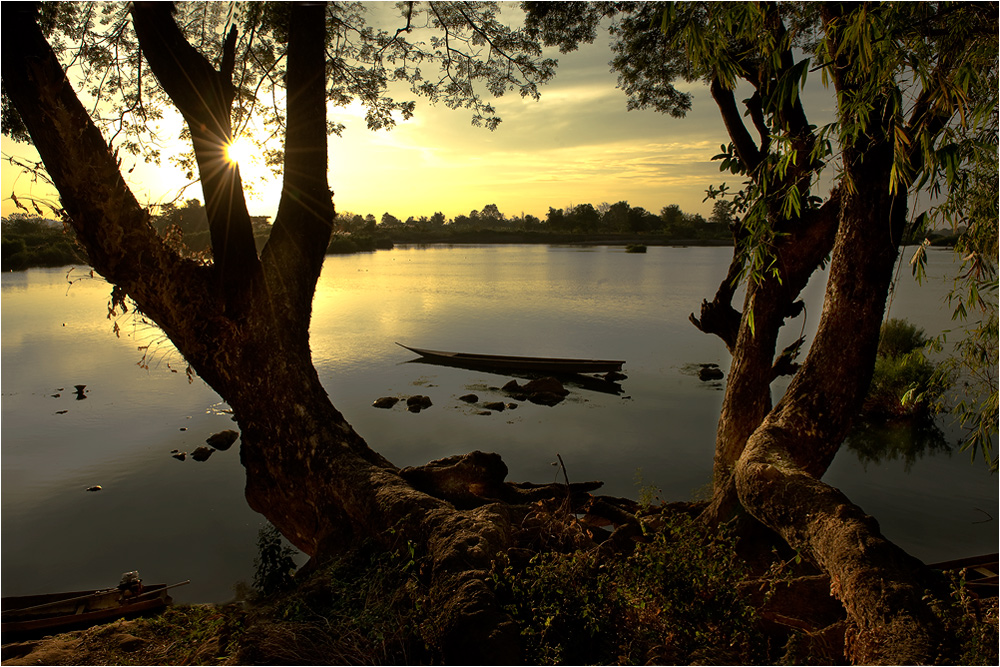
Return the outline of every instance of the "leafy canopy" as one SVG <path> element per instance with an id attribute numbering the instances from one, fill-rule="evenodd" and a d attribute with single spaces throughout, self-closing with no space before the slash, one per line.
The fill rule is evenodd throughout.
<path id="1" fill-rule="evenodd" d="M 413 115 L 417 101 L 396 99 L 400 93 L 472 111 L 472 124 L 495 130 L 501 119 L 483 96 L 511 92 L 538 99 L 538 87 L 553 75 L 556 61 L 541 57 L 541 46 L 522 29 L 509 28 L 500 18 L 500 6 L 487 2 L 398 3 L 390 10 L 387 3 L 342 2 L 328 3 L 326 13 L 326 100 L 333 106 L 361 105 L 369 130 L 389 128 Z M 82 98 L 89 101 L 91 114 L 115 147 L 156 163 L 163 158 L 162 144 L 169 140 L 171 102 L 143 59 L 131 22 L 129 2 L 43 2 L 39 22 Z M 189 43 L 218 68 L 224 59 L 227 38 L 235 31 L 233 82 L 235 93 L 232 121 L 234 138 L 248 136 L 261 146 L 267 163 L 276 169 L 281 166 L 285 116 L 284 81 L 286 64 L 288 3 L 277 2 L 188 2 L 174 5 L 175 17 Z M 3 133 L 19 141 L 29 140 L 23 125 L 4 94 L 3 103 Z M 190 178 L 196 173 L 193 153 L 167 156 L 187 170 Z M 343 123 L 329 122 L 329 133 L 339 134 L 345 129 Z"/>

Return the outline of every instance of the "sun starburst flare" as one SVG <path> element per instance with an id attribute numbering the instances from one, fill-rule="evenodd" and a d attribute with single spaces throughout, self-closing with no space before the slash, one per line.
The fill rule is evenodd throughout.
<path id="1" fill-rule="evenodd" d="M 254 154 L 255 148 L 253 144 L 250 140 L 243 137 L 240 137 L 235 139 L 225 147 L 225 156 L 227 161 L 234 164 L 246 164 Z"/>

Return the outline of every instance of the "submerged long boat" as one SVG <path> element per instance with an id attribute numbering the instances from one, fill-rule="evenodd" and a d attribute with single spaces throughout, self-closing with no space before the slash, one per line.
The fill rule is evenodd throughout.
<path id="1" fill-rule="evenodd" d="M 188 582 L 173 585 L 159 584 L 139 587 L 133 590 L 111 589 L 67 592 L 2 598 L 2 635 L 5 642 L 28 635 L 43 634 L 87 627 L 91 625 L 161 610 L 172 602 L 167 590 Z"/>
<path id="2" fill-rule="evenodd" d="M 497 355 L 441 351 L 410 347 L 397 342 L 396 344 L 419 355 L 425 359 L 440 364 L 471 368 L 496 369 L 529 372 L 539 372 L 561 374 L 594 373 L 605 373 L 620 370 L 625 362 L 618 360 L 555 358 Z"/>

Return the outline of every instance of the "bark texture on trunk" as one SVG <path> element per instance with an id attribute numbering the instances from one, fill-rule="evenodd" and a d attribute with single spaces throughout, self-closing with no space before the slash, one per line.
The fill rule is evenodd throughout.
<path id="1" fill-rule="evenodd" d="M 892 144 L 883 133 L 889 119 L 877 118 L 844 152 L 844 169 L 853 187 L 841 195 L 840 217 L 820 325 L 806 359 L 785 394 L 749 438 L 734 470 L 738 496 L 746 510 L 826 571 L 832 580 L 831 594 L 842 601 L 848 613 L 847 652 L 854 663 L 883 663 L 932 662 L 937 658 L 942 636 L 939 622 L 924 600 L 921 564 L 880 535 L 877 523 L 837 490 L 819 480 L 833 460 L 867 392 L 876 355 L 879 332 L 906 215 L 906 194 L 891 194 L 888 186 L 893 162 Z M 850 82 L 838 81 L 838 87 L 848 87 Z"/>
<path id="2" fill-rule="evenodd" d="M 840 48 L 835 28 L 828 36 L 837 59 L 832 69 L 838 92 L 844 99 L 866 99 L 871 117 L 844 116 L 841 121 L 856 130 L 843 138 L 843 184 L 817 212 L 824 218 L 782 227 L 774 215 L 775 229 L 794 233 L 781 238 L 774 248 L 781 279 L 750 284 L 734 344 L 715 326 L 734 356 L 718 431 L 715 464 L 715 495 L 702 517 L 714 523 L 728 520 L 742 508 L 829 574 L 832 595 L 842 602 L 848 614 L 846 652 L 855 663 L 929 663 L 939 658 L 942 638 L 940 623 L 923 598 L 927 585 L 923 565 L 881 536 L 877 522 L 838 491 L 820 481 L 840 447 L 868 389 L 875 360 L 880 327 L 906 216 L 906 195 L 890 188 L 894 157 L 892 131 L 900 119 L 891 114 L 894 83 L 888 80 L 881 89 L 871 86 L 871 72 L 854 67 L 848 47 Z M 776 335 L 792 301 L 831 247 L 833 252 L 823 310 L 816 338 L 786 392 L 772 409 L 769 387 L 781 362 L 774 361 Z M 713 93 L 724 116 L 742 160 L 757 159 L 730 97 L 713 87 Z M 940 129 L 946 120 L 925 114 L 918 99 L 908 126 Z M 853 11 L 849 6 L 824 5 L 825 21 L 837 20 L 837 13 Z M 713 315 L 726 311 L 717 294 L 716 301 L 703 307 Z M 804 116 L 794 109 L 788 118 L 791 127 L 804 125 Z M 753 331 L 749 326 L 747 312 L 756 305 Z M 917 150 L 909 156 L 912 168 L 920 158 Z M 731 298 L 732 292 L 720 288 L 720 296 Z"/>
<path id="3" fill-rule="evenodd" d="M 392 464 L 370 449 L 329 400 L 312 365 L 308 337 L 312 295 L 329 238 L 334 211 L 326 179 L 326 132 L 323 96 L 325 15 L 322 3 L 295 4 L 291 9 L 288 62 L 289 110 L 285 186 L 272 238 L 264 249 L 262 262 L 241 240 L 249 227 L 237 172 L 218 172 L 222 143 L 228 139 L 227 71 L 217 72 L 179 41 L 172 15 L 157 3 L 134 5 L 133 16 L 143 52 L 168 92 L 183 97 L 181 108 L 192 129 L 210 216 L 215 262 L 209 267 L 181 258 L 161 241 L 121 175 L 117 158 L 83 108 L 38 25 L 31 3 L 5 3 L 2 74 L 5 90 L 22 115 L 49 174 L 60 193 L 65 212 L 96 269 L 162 328 L 199 375 L 231 405 L 241 430 L 241 458 L 247 473 L 246 499 L 300 549 L 320 560 L 366 538 L 387 545 L 406 539 L 426 545 L 432 588 L 438 597 L 438 629 L 452 661 L 520 661 L 518 631 L 499 610 L 487 581 L 490 561 L 510 537 L 509 519 L 503 510 L 486 506 L 464 511 L 409 484 Z M 215 91 L 216 95 L 192 96 L 175 74 L 186 67 L 197 92 Z M 193 126 L 224 112 L 214 125 Z"/>

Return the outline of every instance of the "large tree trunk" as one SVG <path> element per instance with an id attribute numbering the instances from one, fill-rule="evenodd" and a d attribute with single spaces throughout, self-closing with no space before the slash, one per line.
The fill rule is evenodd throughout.
<path id="1" fill-rule="evenodd" d="M 938 659 L 943 635 L 939 621 L 924 599 L 926 568 L 881 535 L 876 521 L 834 488 L 820 481 L 839 449 L 867 393 L 875 361 L 881 322 L 907 213 L 906 189 L 894 193 L 890 186 L 894 160 L 891 132 L 894 123 L 887 85 L 883 98 L 868 100 L 878 112 L 861 124 L 857 118 L 843 117 L 842 123 L 858 123 L 861 128 L 842 148 L 846 186 L 838 196 L 839 220 L 820 325 L 805 361 L 782 398 L 748 437 L 732 471 L 740 503 L 748 512 L 825 571 L 831 578 L 831 594 L 842 601 L 848 615 L 846 650 L 853 663 L 927 663 Z M 847 52 L 839 54 L 834 80 L 841 96 L 872 95 L 871 88 L 853 78 Z"/>
<path id="2" fill-rule="evenodd" d="M 733 343 L 723 336 L 734 356 L 718 430 L 713 500 L 703 517 L 716 524 L 746 511 L 829 574 L 832 582 L 831 594 L 842 601 L 848 614 L 847 653 L 854 662 L 927 662 L 937 660 L 941 639 L 940 623 L 924 600 L 926 568 L 882 536 L 876 522 L 837 490 L 819 481 L 838 451 L 869 387 L 887 295 L 906 217 L 905 187 L 891 188 L 894 158 L 891 128 L 901 120 L 891 114 L 892 82 L 875 89 L 851 60 L 850 48 L 839 50 L 835 31 L 830 36 L 837 59 L 833 76 L 839 92 L 847 100 L 862 97 L 877 111 L 863 122 L 844 111 L 841 122 L 857 124 L 858 132 L 843 137 L 843 186 L 824 204 L 825 220 L 813 222 L 814 236 L 803 238 L 785 237 L 775 249 L 782 284 L 769 278 L 749 286 L 742 319 Z M 790 303 L 829 247 L 833 231 L 837 230 L 821 322 L 805 362 L 776 406 L 769 405 L 776 336 Z M 724 91 L 712 90 L 744 162 L 753 165 L 752 146 Z M 928 100 L 922 97 L 914 106 L 906 132 L 921 124 L 940 127 L 944 120 L 931 112 Z M 825 21 L 836 20 L 837 12 L 852 10 L 829 4 L 825 9 Z M 717 300 L 703 306 L 703 314 L 725 312 Z M 782 253 L 797 255 L 801 264 L 782 259 Z M 748 326 L 749 309 L 754 308 L 754 328 Z M 787 273 L 788 266 L 801 266 L 799 275 Z M 913 167 L 920 158 L 916 151 L 908 157 Z"/>
<path id="3" fill-rule="evenodd" d="M 246 499 L 300 549 L 319 560 L 367 539 L 387 545 L 407 538 L 425 546 L 447 660 L 516 662 L 520 659 L 518 633 L 498 610 L 486 579 L 490 561 L 511 537 L 506 514 L 489 506 L 460 512 L 450 503 L 413 488 L 392 464 L 370 449 L 329 400 L 312 365 L 308 337 L 312 295 L 321 268 L 334 213 L 327 181 L 324 85 L 324 9 L 321 3 L 294 5 L 290 12 L 288 60 L 288 128 L 283 194 L 273 232 L 260 260 L 246 243 L 249 223 L 236 169 L 221 162 L 222 143 L 228 139 L 228 121 L 213 125 L 209 120 L 229 113 L 228 72 L 217 72 L 183 40 L 169 11 L 160 3 L 136 3 L 131 11 L 142 49 L 168 94 L 183 99 L 181 109 L 192 128 L 212 227 L 214 263 L 206 267 L 180 257 L 163 243 L 120 175 L 118 161 L 80 103 L 37 24 L 32 4 L 8 3 L 3 6 L 3 80 L 5 91 L 18 109 L 60 195 L 65 212 L 96 269 L 162 328 L 199 375 L 231 405 L 242 432 L 241 457 L 247 472 Z M 192 91 L 221 90 L 219 95 L 188 95 Z"/>

